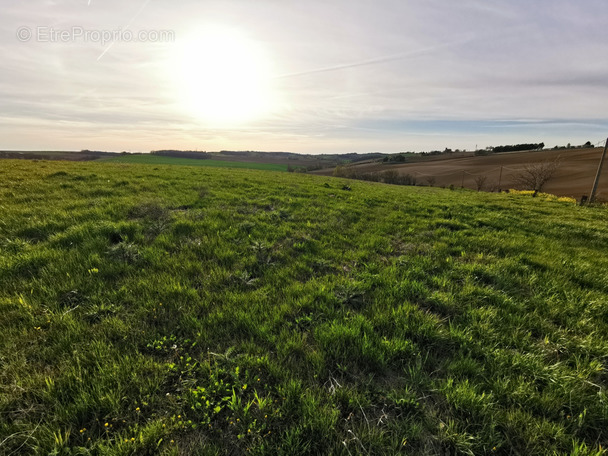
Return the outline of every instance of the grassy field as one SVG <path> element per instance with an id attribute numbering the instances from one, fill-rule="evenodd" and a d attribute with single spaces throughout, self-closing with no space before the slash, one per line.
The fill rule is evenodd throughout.
<path id="1" fill-rule="evenodd" d="M 122 155 L 112 158 L 99 160 L 110 163 L 118 163 L 164 165 L 197 166 L 227 168 L 239 168 L 260 170 L 281 171 L 287 171 L 287 165 L 279 164 L 263 163 L 232 161 L 217 160 L 209 159 L 202 160 L 194 159 L 180 158 L 144 154 L 140 155 Z"/>
<path id="2" fill-rule="evenodd" d="M 397 455 L 556 455 L 601 455 L 608 444 L 608 211 L 524 196 L 386 185 L 306 175 L 219 168 L 87 163 L 2 161 L 0 173 L 0 455 L 243 455 Z"/>

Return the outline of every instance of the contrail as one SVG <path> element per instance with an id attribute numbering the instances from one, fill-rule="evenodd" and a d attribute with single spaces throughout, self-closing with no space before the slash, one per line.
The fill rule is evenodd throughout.
<path id="1" fill-rule="evenodd" d="M 145 0 L 145 1 L 137 12 L 124 27 L 124 30 L 128 30 L 134 21 L 143 11 L 150 2 L 152 0 Z M 100 55 L 97 59 L 98 62 L 113 46 L 114 46 L 115 42 L 112 42 Z M 92 0 L 89 0 L 89 5 L 91 1 Z"/>
<path id="2" fill-rule="evenodd" d="M 114 46 L 115 42 L 112 42 L 99 56 L 96 60 L 98 61 Z"/>
<path id="3" fill-rule="evenodd" d="M 309 70 L 285 74 L 273 77 L 276 79 L 280 79 L 304 76 L 320 73 L 336 71 L 346 69 L 379 64 L 394 61 L 425 54 L 429 52 L 458 45 L 463 44 L 472 40 L 474 36 L 468 36 L 467 38 L 447 43 L 415 50 L 407 52 L 389 55 L 370 59 L 331 66 Z"/>

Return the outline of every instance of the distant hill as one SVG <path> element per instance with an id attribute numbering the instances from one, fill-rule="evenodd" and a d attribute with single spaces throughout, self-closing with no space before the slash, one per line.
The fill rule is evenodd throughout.
<path id="1" fill-rule="evenodd" d="M 417 157 L 415 162 L 372 162 L 349 165 L 347 169 L 356 174 L 383 173 L 388 171 L 403 176 L 411 176 L 410 182 L 420 185 L 430 185 L 438 187 L 462 187 L 477 189 L 479 179 L 485 178 L 482 190 L 491 191 L 517 188 L 516 176 L 526 165 L 547 161 L 560 160 L 560 166 L 552 179 L 546 184 L 544 191 L 560 196 L 566 196 L 580 199 L 582 195 L 589 195 L 596 173 L 603 148 L 581 148 L 495 153 L 485 156 L 477 156 L 470 152 L 465 155 L 433 157 L 424 160 Z M 608 201 L 608 168 L 605 165 L 599 187 L 598 200 Z M 333 175 L 335 167 L 313 172 L 316 174 Z"/>

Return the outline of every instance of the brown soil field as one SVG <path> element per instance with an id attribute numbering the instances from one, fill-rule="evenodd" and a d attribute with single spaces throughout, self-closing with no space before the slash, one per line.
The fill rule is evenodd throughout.
<path id="1" fill-rule="evenodd" d="M 589 195 L 596 175 L 603 148 L 530 151 L 498 153 L 486 156 L 472 156 L 461 158 L 451 158 L 413 163 L 389 164 L 378 162 L 369 162 L 352 165 L 353 170 L 363 173 L 396 170 L 402 175 L 410 175 L 416 178 L 418 185 L 428 185 L 431 181 L 434 186 L 443 187 L 453 186 L 477 189 L 476 176 L 487 176 L 483 189 L 487 191 L 494 191 L 518 188 L 515 177 L 525 165 L 559 159 L 560 165 L 553 177 L 543 188 L 544 192 L 556 195 L 573 197 L 579 200 L 582 195 Z M 608 164 L 604 164 L 596 198 L 602 201 L 608 201 Z M 326 169 L 314 172 L 318 174 L 331 175 L 334 169 Z"/>

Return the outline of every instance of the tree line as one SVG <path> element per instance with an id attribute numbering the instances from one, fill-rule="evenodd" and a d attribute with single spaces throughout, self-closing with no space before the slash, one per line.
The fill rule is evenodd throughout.
<path id="1" fill-rule="evenodd" d="M 515 151 L 538 150 L 542 150 L 546 145 L 542 142 L 537 144 L 535 143 L 524 143 L 520 144 L 512 145 L 497 146 L 493 148 L 493 152 L 508 152 Z"/>
<path id="2" fill-rule="evenodd" d="M 151 151 L 150 153 L 151 155 L 164 156 L 178 158 L 203 159 L 209 159 L 207 152 L 193 151 L 169 150 L 158 150 L 156 151 Z"/>

